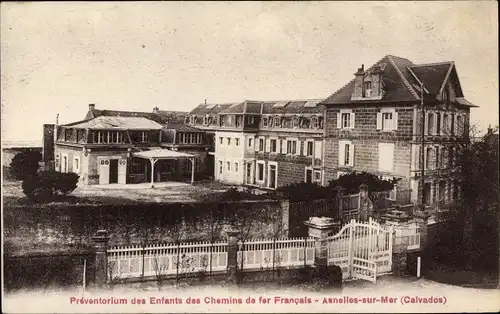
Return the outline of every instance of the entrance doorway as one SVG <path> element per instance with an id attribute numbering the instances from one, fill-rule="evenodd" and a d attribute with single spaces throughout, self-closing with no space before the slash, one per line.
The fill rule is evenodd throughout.
<path id="1" fill-rule="evenodd" d="M 109 184 L 118 183 L 118 159 L 110 159 L 110 163 L 109 178 Z"/>
<path id="2" fill-rule="evenodd" d="M 253 184 L 252 171 L 252 165 L 251 163 L 247 163 L 246 166 L 246 174 L 247 178 L 246 183 L 249 184 Z"/>

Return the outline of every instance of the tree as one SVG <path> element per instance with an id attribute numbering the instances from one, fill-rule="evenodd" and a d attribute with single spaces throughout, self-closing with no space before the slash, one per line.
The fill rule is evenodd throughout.
<path id="1" fill-rule="evenodd" d="M 37 174 L 39 167 L 39 163 L 42 159 L 41 153 L 37 151 L 29 150 L 31 151 L 24 151 L 19 153 L 15 155 L 10 164 L 11 170 L 10 170 L 13 177 L 19 180 L 22 180 L 30 176 L 33 176 Z"/>
<path id="2" fill-rule="evenodd" d="M 380 177 L 370 173 L 366 172 L 353 172 L 340 176 L 338 179 L 329 181 L 329 187 L 334 187 L 339 186 L 345 189 L 345 194 L 354 194 L 359 192 L 359 186 L 362 184 L 367 184 L 369 192 L 374 192 L 387 191 L 393 189 L 395 184 L 400 180 L 395 178 L 391 180 L 385 180 Z"/>
<path id="3" fill-rule="evenodd" d="M 476 141 L 466 141 L 459 146 L 456 157 L 455 169 L 458 174 L 458 181 L 461 193 L 461 203 L 452 209 L 457 225 L 462 227 L 457 230 L 459 234 L 455 239 L 460 242 L 454 246 L 461 254 L 464 263 L 469 266 L 477 266 L 481 263 L 488 268 L 497 266 L 498 258 L 498 247 L 499 179 L 499 158 L 498 135 L 492 130 L 484 137 L 475 136 L 477 132 L 475 128 L 471 128 L 467 135 Z"/>
<path id="4" fill-rule="evenodd" d="M 76 173 L 62 173 L 54 171 L 43 171 L 33 176 L 28 176 L 23 180 L 22 185 L 23 191 L 30 199 L 42 202 L 54 200 L 59 197 L 67 195 L 76 189 L 79 177 Z"/>

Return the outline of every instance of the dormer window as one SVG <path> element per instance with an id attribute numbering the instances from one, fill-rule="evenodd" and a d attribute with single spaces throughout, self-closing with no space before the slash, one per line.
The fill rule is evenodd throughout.
<path id="1" fill-rule="evenodd" d="M 263 117 L 262 124 L 263 127 L 268 127 L 268 119 L 267 117 Z"/>
<path id="2" fill-rule="evenodd" d="M 299 126 L 299 118 L 297 117 L 293 117 L 292 120 L 292 128 L 298 128 Z"/>
<path id="3" fill-rule="evenodd" d="M 318 118 L 316 117 L 312 117 L 311 120 L 311 128 L 315 129 L 318 128 Z"/>
<path id="4" fill-rule="evenodd" d="M 372 91 L 372 82 L 370 81 L 365 81 L 364 84 L 364 97 L 369 98 L 371 97 Z"/>
<path id="5" fill-rule="evenodd" d="M 210 124 L 210 119 L 209 115 L 206 115 L 204 118 L 204 122 L 203 120 L 204 125 L 206 125 Z"/>
<path id="6" fill-rule="evenodd" d="M 195 124 L 196 120 L 196 115 L 194 115 L 190 117 L 190 124 Z"/>
<path id="7" fill-rule="evenodd" d="M 274 117 L 273 125 L 276 127 L 279 127 L 280 125 L 280 117 Z"/>

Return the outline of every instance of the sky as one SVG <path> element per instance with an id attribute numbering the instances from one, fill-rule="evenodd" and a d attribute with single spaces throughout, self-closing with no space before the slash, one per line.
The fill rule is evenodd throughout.
<path id="1" fill-rule="evenodd" d="M 43 123 L 55 123 L 57 113 L 61 124 L 82 120 L 88 111 L 88 104 L 94 103 L 97 109 L 144 111 L 150 112 L 156 105 L 162 110 L 189 111 L 202 102 L 234 102 L 249 99 L 268 100 L 326 98 L 351 80 L 356 69 L 362 65 L 369 66 L 388 54 L 407 58 L 415 63 L 454 61 L 466 99 L 481 107 L 472 110 L 471 120 L 482 128 L 498 124 L 498 21 L 497 4 L 493 1 L 448 1 L 444 2 L 144 2 L 35 2 L 1 3 L 1 114 L 2 140 L 7 141 L 41 141 Z"/>

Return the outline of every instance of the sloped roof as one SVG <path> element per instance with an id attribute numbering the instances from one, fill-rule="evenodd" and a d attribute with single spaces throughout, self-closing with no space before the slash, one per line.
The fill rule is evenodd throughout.
<path id="1" fill-rule="evenodd" d="M 385 93 L 381 101 L 411 101 L 418 100 L 419 97 L 415 90 L 410 84 L 411 74 L 407 67 L 413 65 L 413 63 L 407 59 L 395 56 L 387 55 L 365 71 L 368 72 L 372 71 L 375 66 L 379 66 L 383 72 L 383 80 Z M 333 94 L 326 98 L 321 104 L 340 104 L 362 102 L 374 102 L 369 100 L 351 101 L 351 97 L 354 86 L 354 78 L 352 80 Z"/>
<path id="2" fill-rule="evenodd" d="M 68 124 L 62 126 L 85 129 L 106 129 L 129 130 L 158 130 L 162 129 L 162 125 L 154 121 L 148 119 L 144 117 L 116 117 L 100 116 L 95 118 L 79 122 L 72 123 Z"/>
<path id="3" fill-rule="evenodd" d="M 200 115 L 213 114 L 217 114 L 222 111 L 234 105 L 239 104 L 237 103 L 231 103 L 211 104 L 207 104 L 203 103 L 205 104 L 200 104 L 189 113 L 189 115 Z"/>
<path id="4" fill-rule="evenodd" d="M 296 100 L 274 101 L 268 101 L 264 102 L 263 110 L 263 114 L 315 114 L 315 113 L 319 114 L 323 113 L 324 106 L 319 104 L 323 99 L 307 99 L 305 100 Z M 280 105 L 276 106 L 276 104 L 282 102 L 287 104 L 283 106 Z M 317 104 L 314 106 L 309 106 L 309 104 L 314 102 Z"/>
<path id="5" fill-rule="evenodd" d="M 166 130 L 173 130 L 185 132 L 204 132 L 201 129 L 184 124 L 180 124 L 168 123 L 164 125 L 163 129 Z"/>
<path id="6" fill-rule="evenodd" d="M 86 119 L 96 118 L 101 116 L 116 117 L 143 117 L 157 122 L 163 124 L 168 122 L 177 123 L 183 123 L 185 118 L 188 113 L 179 111 L 158 111 L 158 113 L 148 112 L 122 111 L 101 109 L 91 109 L 87 114 Z"/>
<path id="7" fill-rule="evenodd" d="M 429 93 L 433 95 L 437 95 L 446 81 L 453 66 L 453 62 L 441 62 L 443 63 L 429 64 L 417 65 L 409 66 L 409 70 L 415 74 L 419 81 L 424 83 L 424 86 Z"/>

